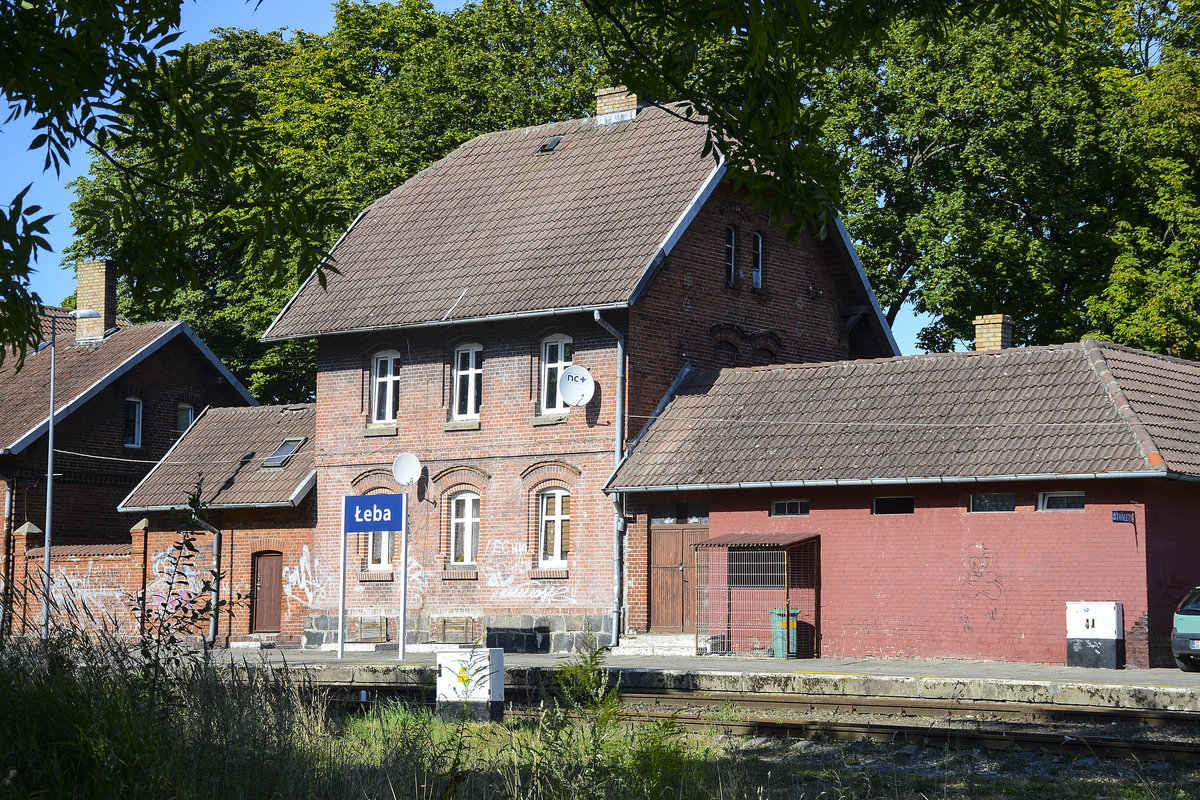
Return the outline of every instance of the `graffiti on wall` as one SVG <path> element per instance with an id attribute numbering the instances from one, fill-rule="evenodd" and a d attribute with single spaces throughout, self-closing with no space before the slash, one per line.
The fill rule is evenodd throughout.
<path id="1" fill-rule="evenodd" d="M 296 564 L 283 568 L 283 588 L 288 601 L 290 614 L 294 605 L 299 605 L 309 609 L 324 608 L 332 601 L 330 595 L 336 580 L 336 576 L 333 571 L 324 568 L 319 558 L 312 555 L 309 547 L 306 543 L 302 548 L 301 554 Z"/>
<path id="2" fill-rule="evenodd" d="M 69 576 L 64 568 L 51 571 L 51 595 L 56 608 L 70 615 L 76 614 L 103 620 L 117 628 L 117 610 L 127 610 L 132 604 L 132 598 L 120 588 L 107 584 L 95 569 L 94 562 L 89 561 L 85 573 Z"/>
<path id="3" fill-rule="evenodd" d="M 193 554 L 174 546 L 155 550 L 150 561 L 150 577 L 147 582 L 146 591 L 147 603 L 164 611 L 171 611 L 182 608 L 189 608 L 198 603 L 205 581 L 212 579 L 213 547 L 210 543 L 197 548 Z"/>
<path id="4" fill-rule="evenodd" d="M 527 545 L 523 542 L 501 541 L 492 540 L 487 543 L 480 561 L 479 572 L 485 586 L 494 590 L 492 600 L 512 600 L 531 601 L 547 605 L 572 605 L 577 603 L 575 587 L 558 582 L 548 583 L 530 578 L 531 569 Z"/>
<path id="5" fill-rule="evenodd" d="M 983 543 L 974 543 L 964 549 L 962 560 L 965 576 L 961 580 L 961 622 L 964 631 L 971 631 L 976 624 L 996 623 L 1001 616 L 1005 591 L 1003 578 L 997 567 L 998 559 L 997 553 Z"/>

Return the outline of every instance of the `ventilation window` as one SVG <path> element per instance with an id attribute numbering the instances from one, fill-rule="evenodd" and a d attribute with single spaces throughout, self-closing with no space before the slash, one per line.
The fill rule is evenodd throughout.
<path id="1" fill-rule="evenodd" d="M 264 460 L 262 466 L 268 468 L 276 468 L 284 466 L 291 457 L 296 453 L 306 440 L 306 437 L 286 438 L 272 455 Z"/>
<path id="2" fill-rule="evenodd" d="M 551 136 L 542 143 L 538 151 L 540 153 L 545 153 L 552 152 L 561 140 L 563 136 Z"/>
<path id="3" fill-rule="evenodd" d="M 972 494 L 970 500 L 970 512 L 975 513 L 1006 512 L 1015 511 L 1015 493 L 988 493 L 986 494 Z"/>
<path id="4" fill-rule="evenodd" d="M 892 515 L 913 514 L 915 510 L 915 501 L 913 497 L 878 497 L 874 498 L 873 507 L 873 514 L 878 515 Z"/>
<path id="5" fill-rule="evenodd" d="M 808 500 L 777 500 L 772 503 L 770 512 L 770 516 L 776 517 L 795 516 L 806 516 L 809 514 L 810 504 Z"/>
<path id="6" fill-rule="evenodd" d="M 1039 511 L 1081 510 L 1085 510 L 1085 493 L 1080 491 L 1071 491 L 1067 492 L 1044 492 L 1039 494 Z"/>

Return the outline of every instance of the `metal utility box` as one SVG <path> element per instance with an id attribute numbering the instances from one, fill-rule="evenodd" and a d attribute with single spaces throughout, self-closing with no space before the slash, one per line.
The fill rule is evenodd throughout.
<path id="1" fill-rule="evenodd" d="M 460 717 L 464 714 L 473 718 L 496 721 L 502 718 L 504 699 L 504 651 L 500 648 L 465 647 L 457 650 L 437 652 L 436 705 L 438 715 L 445 717 Z"/>
<path id="2" fill-rule="evenodd" d="M 1072 666 L 1118 669 L 1124 668 L 1125 654 L 1123 606 L 1120 602 L 1066 602 L 1067 651 L 1067 665 Z"/>

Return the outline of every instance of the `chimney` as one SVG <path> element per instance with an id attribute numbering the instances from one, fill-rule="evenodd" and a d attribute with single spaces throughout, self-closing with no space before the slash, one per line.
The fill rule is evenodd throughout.
<path id="1" fill-rule="evenodd" d="M 599 89 L 596 95 L 596 114 L 595 123 L 596 127 L 632 120 L 636 115 L 639 105 L 637 95 L 629 92 L 626 86 L 622 86 Z"/>
<path id="2" fill-rule="evenodd" d="M 973 321 L 976 333 L 975 350 L 1006 349 L 1012 347 L 1012 337 L 1013 321 L 1011 317 L 1005 314 L 990 314 L 976 317 Z"/>
<path id="3" fill-rule="evenodd" d="M 116 275 L 112 263 L 106 260 L 93 260 L 77 262 L 77 279 L 76 308 L 81 309 L 90 309 L 99 313 L 99 319 L 80 319 L 76 321 L 76 341 L 97 341 L 103 339 L 106 332 L 116 327 Z"/>

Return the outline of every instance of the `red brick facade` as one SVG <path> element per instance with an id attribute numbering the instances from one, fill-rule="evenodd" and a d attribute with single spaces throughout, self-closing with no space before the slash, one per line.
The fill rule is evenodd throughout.
<path id="1" fill-rule="evenodd" d="M 713 492 L 710 496 L 710 534 L 804 532 L 819 538 L 818 655 L 837 657 L 955 657 L 1055 663 L 1066 662 L 1065 604 L 1070 601 L 1123 602 L 1128 665 L 1140 667 L 1170 665 L 1168 641 L 1174 604 L 1200 580 L 1200 524 L 1193 512 L 1200 487 L 1167 480 L 1095 480 L 1074 482 L 853 487 Z M 1085 510 L 1037 511 L 1039 492 L 1084 490 Z M 1015 512 L 971 513 L 971 492 L 1014 492 Z M 914 514 L 872 515 L 873 497 L 913 496 Z M 808 499 L 811 511 L 806 517 L 770 517 L 771 500 Z M 630 526 L 631 540 L 647 541 L 649 530 L 644 512 Z M 1113 523 L 1114 510 L 1133 510 L 1135 523 Z M 644 618 L 634 616 L 630 624 L 645 626 Z M 650 502 L 678 497 L 647 497 Z"/>
<path id="2" fill-rule="evenodd" d="M 572 648 L 586 627 L 608 641 L 613 603 L 614 504 L 602 491 L 615 465 L 617 351 L 616 340 L 589 313 L 321 338 L 317 385 L 317 452 L 319 512 L 313 552 L 321 564 L 337 565 L 343 495 L 401 491 L 389 475 L 391 462 L 399 453 L 414 452 L 425 467 L 410 509 L 409 642 L 469 640 L 482 636 L 509 649 L 560 650 Z M 809 235 L 792 246 L 735 192 L 720 187 L 704 205 L 632 311 L 604 311 L 603 318 L 627 336 L 626 440 L 634 438 L 686 362 L 696 366 L 728 363 L 727 353 L 736 349 L 735 363 L 819 360 L 882 354 L 874 351 L 854 352 L 839 337 L 839 305 L 850 300 L 837 296 L 845 268 Z M 540 342 L 557 333 L 573 338 L 574 363 L 589 368 L 598 384 L 590 404 L 559 417 L 538 414 Z M 361 620 L 388 619 L 388 638 L 394 638 L 400 600 L 399 586 L 390 570 L 368 570 L 365 534 L 349 539 L 347 602 L 351 640 Z M 571 492 L 570 548 L 565 569 L 538 566 L 538 496 L 549 487 Z M 482 403 L 478 424 L 451 420 L 452 358 L 456 346 L 469 342 L 482 345 Z M 479 554 L 473 566 L 449 564 L 449 499 L 463 489 L 481 495 Z M 400 353 L 402 391 L 396 425 L 370 424 L 370 372 L 373 355 L 387 350 Z M 644 616 L 644 540 L 631 539 L 627 550 L 629 615 Z M 737 228 L 739 280 L 726 285 L 725 226 Z M 751 233 L 764 235 L 762 289 L 751 288 Z M 314 620 L 330 614 L 337 614 L 332 602 Z"/>

